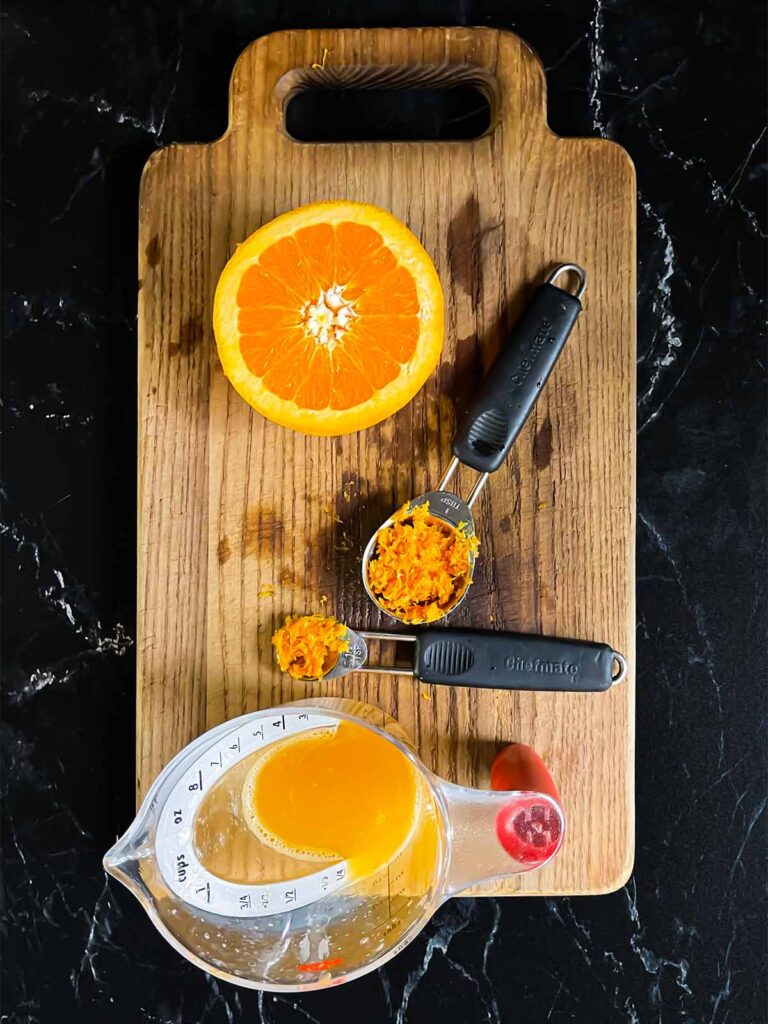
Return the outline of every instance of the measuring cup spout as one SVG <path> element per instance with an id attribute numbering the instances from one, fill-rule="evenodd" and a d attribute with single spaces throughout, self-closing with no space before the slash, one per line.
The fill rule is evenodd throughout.
<path id="1" fill-rule="evenodd" d="M 129 829 L 106 853 L 103 858 L 104 870 L 129 888 L 146 908 L 153 900 L 147 884 L 147 874 L 152 874 L 155 862 L 153 849 L 146 831 L 137 835 L 133 829 Z"/>
<path id="2" fill-rule="evenodd" d="M 463 787 L 440 780 L 437 787 L 445 809 L 449 836 L 449 858 L 446 877 L 446 896 L 454 896 L 478 883 L 504 878 L 542 867 L 556 854 L 562 842 L 566 822 L 559 802 L 549 794 L 524 790 L 491 792 Z"/>

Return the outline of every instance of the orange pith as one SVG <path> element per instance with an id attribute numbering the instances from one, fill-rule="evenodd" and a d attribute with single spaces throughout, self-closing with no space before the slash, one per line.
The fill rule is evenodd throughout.
<path id="1" fill-rule="evenodd" d="M 370 427 L 406 404 L 420 388 L 439 360 L 443 337 L 443 296 L 434 266 L 415 236 L 388 212 L 363 203 L 330 202 L 301 207 L 265 225 L 240 245 L 221 274 L 214 303 L 214 329 L 223 369 L 236 389 L 257 411 L 280 424 L 308 433 L 334 435 Z"/>

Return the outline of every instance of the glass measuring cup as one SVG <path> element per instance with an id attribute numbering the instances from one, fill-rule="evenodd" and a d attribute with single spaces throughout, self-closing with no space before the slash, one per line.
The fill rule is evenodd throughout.
<path id="1" fill-rule="evenodd" d="M 539 758 L 537 773 L 497 770 L 494 784 L 519 787 L 490 793 L 459 786 L 438 778 L 423 765 L 397 723 L 379 709 L 342 700 L 318 698 L 242 716 L 205 733 L 179 753 L 156 779 L 132 825 L 103 858 L 106 870 L 133 891 L 159 931 L 177 951 L 204 970 L 233 983 L 271 991 L 302 991 L 339 984 L 380 967 L 410 943 L 444 901 L 477 883 L 531 870 L 547 862 L 561 846 L 565 823 L 553 784 Z M 364 730 L 364 742 L 390 760 L 391 771 L 407 772 L 412 799 L 411 818 L 386 827 L 383 840 L 395 843 L 380 862 L 352 851 L 318 860 L 287 854 L 249 826 L 242 810 L 247 781 L 257 760 L 300 740 L 323 735 L 323 742 L 334 743 L 342 731 Z M 372 793 L 374 820 L 380 810 Z"/>

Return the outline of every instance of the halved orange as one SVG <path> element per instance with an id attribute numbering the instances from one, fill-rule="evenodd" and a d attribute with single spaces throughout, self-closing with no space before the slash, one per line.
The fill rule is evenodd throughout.
<path id="1" fill-rule="evenodd" d="M 215 292 L 213 325 L 222 369 L 241 396 L 258 412 L 279 424 L 312 435 L 336 435 L 360 430 L 378 423 L 410 402 L 440 360 L 444 329 L 444 303 L 440 281 L 430 257 L 410 230 L 389 212 L 369 204 L 337 200 L 299 207 L 262 226 L 237 248 L 223 270 Z"/>

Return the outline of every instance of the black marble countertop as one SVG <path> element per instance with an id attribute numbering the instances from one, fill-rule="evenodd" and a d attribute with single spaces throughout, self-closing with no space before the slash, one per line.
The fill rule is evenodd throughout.
<path id="1" fill-rule="evenodd" d="M 132 0 L 115 3 L 6 0 L 2 18 L 4 41 L 3 221 L 5 306 L 3 514 L 3 820 L 4 872 L 2 1021 L 188 1024 L 339 1022 L 669 1022 L 747 1024 L 765 1020 L 766 684 L 766 349 L 762 339 L 766 263 L 764 77 L 765 12 L 758 0 L 712 0 L 680 5 L 665 0 L 355 3 Z M 101 855 L 133 817 L 137 189 L 142 166 L 152 150 L 171 141 L 212 140 L 225 127 L 227 83 L 236 56 L 254 37 L 284 27 L 455 23 L 503 26 L 518 32 L 537 49 L 547 68 L 550 123 L 562 135 L 606 135 L 625 146 L 637 164 L 639 190 L 637 855 L 634 874 L 623 890 L 605 897 L 450 901 L 414 943 L 386 968 L 346 987 L 295 998 L 239 990 L 195 970 L 165 943 L 129 893 L 102 873 Z"/>

